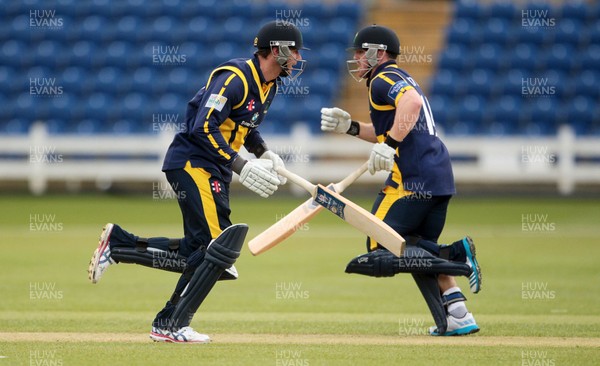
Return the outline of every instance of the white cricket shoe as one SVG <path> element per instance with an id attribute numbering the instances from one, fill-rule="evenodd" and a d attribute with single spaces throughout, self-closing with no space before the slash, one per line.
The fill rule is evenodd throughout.
<path id="1" fill-rule="evenodd" d="M 103 231 L 100 237 L 98 246 L 94 252 L 88 268 L 88 277 L 93 284 L 97 283 L 99 281 L 103 274 L 110 265 L 117 263 L 111 257 L 111 253 L 109 243 L 114 224 L 109 223 L 104 226 Z"/>
<path id="2" fill-rule="evenodd" d="M 447 317 L 447 323 L 448 323 L 446 332 L 441 336 L 456 336 L 472 334 L 478 332 L 480 329 L 476 323 L 472 313 L 468 312 L 465 316 L 461 318 L 457 318 L 449 314 Z M 435 336 L 440 336 L 437 330 L 437 327 L 433 326 L 429 329 L 430 335 Z"/>
<path id="3" fill-rule="evenodd" d="M 201 344 L 205 343 L 209 343 L 212 341 L 208 335 L 198 333 L 191 327 L 187 326 L 180 329 L 176 331 L 172 331 L 165 329 L 161 329 L 153 326 L 150 334 L 150 338 L 156 342 L 186 343 L 197 343 Z"/>

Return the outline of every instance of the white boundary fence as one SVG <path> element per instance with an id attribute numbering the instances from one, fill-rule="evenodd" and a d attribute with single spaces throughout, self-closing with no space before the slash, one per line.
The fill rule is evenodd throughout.
<path id="1" fill-rule="evenodd" d="M 172 138 L 172 131 L 154 135 L 128 135 L 124 136 L 106 135 L 49 135 L 43 123 L 36 123 L 31 129 L 29 134 L 24 136 L 0 136 L 0 180 L 27 181 L 29 189 L 34 194 L 45 193 L 49 181 L 62 181 L 71 189 L 77 189 L 81 182 L 94 181 L 99 189 L 107 189 L 114 182 L 164 182 L 164 175 L 160 170 L 165 152 Z M 571 128 L 562 126 L 557 136 L 540 138 L 518 137 L 443 137 L 452 157 L 455 178 L 458 183 L 491 184 L 556 184 L 558 192 L 566 195 L 574 192 L 577 184 L 600 184 L 600 138 L 576 138 Z M 302 126 L 297 126 L 289 136 L 264 136 L 271 149 L 283 156 L 288 168 L 314 182 L 327 183 L 340 180 L 368 158 L 371 144 L 346 136 L 312 135 Z M 375 176 L 363 175 L 361 182 L 381 183 L 385 173 L 380 172 Z"/>

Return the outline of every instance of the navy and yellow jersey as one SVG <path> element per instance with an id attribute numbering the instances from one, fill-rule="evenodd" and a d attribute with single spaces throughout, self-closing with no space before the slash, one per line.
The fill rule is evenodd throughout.
<path id="1" fill-rule="evenodd" d="M 417 121 L 414 127 L 399 145 L 393 169 L 385 184 L 398 189 L 403 196 L 412 192 L 419 192 L 434 196 L 455 194 L 454 179 L 449 154 L 444 144 L 437 136 L 435 125 L 428 101 L 418 84 L 403 70 L 398 67 L 395 61 L 391 60 L 383 64 L 374 70 L 367 82 L 369 98 L 370 116 L 379 142 L 383 142 L 393 125 L 397 104 L 406 91 L 413 89 L 419 93 L 422 99 L 422 107 Z"/>
<path id="2" fill-rule="evenodd" d="M 201 88 L 188 105 L 185 118 L 186 128 L 175 136 L 166 154 L 162 169 L 164 171 L 184 168 L 189 160 L 193 168 L 203 168 L 226 183 L 230 183 L 232 175 L 231 165 L 243 144 L 250 153 L 264 142 L 256 128 L 261 124 L 276 93 L 277 88 L 275 80 L 267 82 L 260 69 L 257 56 L 251 59 L 233 59 L 217 67 L 211 74 L 205 86 Z"/>

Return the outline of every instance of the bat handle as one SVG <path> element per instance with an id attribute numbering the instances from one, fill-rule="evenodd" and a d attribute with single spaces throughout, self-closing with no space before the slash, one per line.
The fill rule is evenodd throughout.
<path id="1" fill-rule="evenodd" d="M 363 164 L 360 167 L 338 183 L 334 184 L 334 190 L 339 193 L 343 192 L 344 190 L 361 176 L 368 170 L 368 161 Z"/>
<path id="2" fill-rule="evenodd" d="M 285 177 L 293 182 L 307 191 L 313 196 L 316 192 L 316 186 L 307 180 L 298 175 L 294 173 L 289 171 L 283 167 L 280 167 L 275 169 L 277 173 Z"/>

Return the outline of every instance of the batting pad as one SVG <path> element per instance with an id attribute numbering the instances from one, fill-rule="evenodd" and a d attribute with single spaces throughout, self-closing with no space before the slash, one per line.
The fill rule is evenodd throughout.
<path id="1" fill-rule="evenodd" d="M 171 317 L 169 323 L 173 325 L 173 329 L 188 326 L 197 310 L 200 306 L 224 271 L 232 266 L 239 256 L 248 230 L 248 226 L 244 224 L 236 224 L 227 228 L 216 238 L 209 244 L 202 262 L 195 270 L 188 284 L 182 294 Z"/>
<path id="2" fill-rule="evenodd" d="M 432 275 L 445 274 L 455 276 L 469 276 L 473 270 L 465 263 L 454 262 L 439 258 L 434 256 L 427 251 L 421 248 L 413 246 L 407 246 L 402 256 L 398 257 L 384 249 L 378 249 L 368 253 L 356 257 L 349 262 L 346 268 L 346 273 L 355 273 L 375 277 L 391 277 L 398 273 L 427 274 Z"/>

